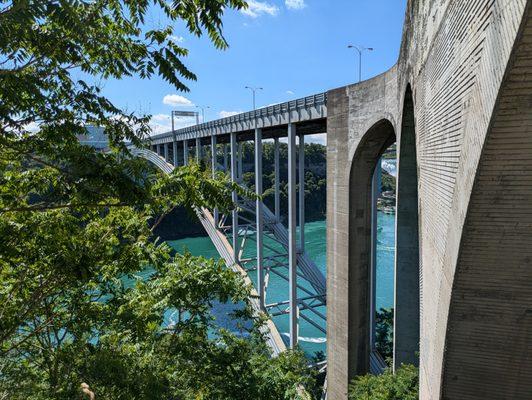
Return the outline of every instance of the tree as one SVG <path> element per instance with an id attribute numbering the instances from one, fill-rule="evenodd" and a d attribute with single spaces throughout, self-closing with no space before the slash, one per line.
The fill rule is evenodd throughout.
<path id="1" fill-rule="evenodd" d="M 393 328 L 394 308 L 381 308 L 379 312 L 376 312 L 375 330 L 376 336 L 376 342 L 375 344 L 376 348 L 390 366 L 393 358 Z"/>
<path id="2" fill-rule="evenodd" d="M 101 79 L 117 79 L 134 75 L 147 79 L 158 74 L 179 90 L 187 90 L 184 80 L 196 78 L 181 61 L 188 52 L 173 40 L 173 25 L 181 20 L 193 35 L 207 34 L 217 48 L 226 48 L 221 19 L 225 9 L 246 7 L 243 0 L 89 0 L 1 0 L 0 11 L 0 398 L 21 399 L 73 399 L 85 394 L 100 399 L 157 399 L 296 398 L 298 385 L 312 383 L 303 358 L 297 351 L 271 360 L 259 330 L 260 320 L 251 314 L 248 302 L 249 291 L 240 278 L 218 262 L 185 255 L 172 255 L 168 246 L 152 236 L 155 215 L 163 215 L 175 206 L 231 208 L 230 193 L 236 188 L 221 176 L 212 179 L 198 166 L 179 169 L 169 176 L 162 176 L 145 162 L 128 156 L 127 141 L 139 147 L 149 131 L 149 116 L 139 116 L 117 108 L 105 97 L 97 83 Z M 240 333 L 227 332 L 216 324 L 210 311 L 215 302 L 234 303 L 234 317 L 242 321 Z M 76 140 L 89 124 L 104 128 L 109 139 L 110 153 L 100 153 Z M 163 27 L 152 28 L 145 23 L 148 13 L 156 9 L 164 15 Z"/>
<path id="3" fill-rule="evenodd" d="M 386 369 L 381 375 L 373 375 L 369 374 L 357 377 L 353 380 L 349 388 L 349 400 L 418 400 L 419 384 L 418 369 L 412 365 L 401 365 L 394 374 L 391 369 Z"/>

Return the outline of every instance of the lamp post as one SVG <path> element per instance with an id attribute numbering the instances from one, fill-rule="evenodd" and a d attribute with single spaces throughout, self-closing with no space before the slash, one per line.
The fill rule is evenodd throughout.
<path id="1" fill-rule="evenodd" d="M 347 47 L 351 49 L 353 49 L 357 51 L 359 56 L 359 82 L 361 82 L 362 64 L 362 53 L 365 51 L 373 51 L 374 49 L 370 47 L 366 47 L 355 45 L 348 45 Z"/>
<path id="2" fill-rule="evenodd" d="M 263 90 L 263 88 L 261 87 L 255 87 L 245 86 L 245 88 L 251 90 L 253 94 L 253 110 L 257 109 L 256 108 L 256 91 L 259 90 Z"/>
<path id="3" fill-rule="evenodd" d="M 202 123 L 206 122 L 205 121 L 205 109 L 209 109 L 211 107 L 207 106 L 200 106 L 196 105 L 196 108 L 200 109 L 202 113 Z"/>

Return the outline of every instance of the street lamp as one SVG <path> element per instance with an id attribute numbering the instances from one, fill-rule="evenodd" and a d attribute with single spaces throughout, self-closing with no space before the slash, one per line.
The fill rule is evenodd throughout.
<path id="1" fill-rule="evenodd" d="M 362 53 L 365 51 L 373 51 L 374 49 L 370 47 L 366 47 L 354 45 L 348 45 L 347 47 L 351 49 L 353 49 L 357 51 L 359 56 L 359 82 L 361 81 L 362 63 Z"/>
<path id="2" fill-rule="evenodd" d="M 253 95 L 253 110 L 257 109 L 256 108 L 256 91 L 259 90 L 263 90 L 263 88 L 261 87 L 255 87 L 245 86 L 246 89 L 250 89 L 252 91 Z"/>
<path id="3" fill-rule="evenodd" d="M 202 112 L 202 123 L 206 122 L 205 121 L 205 109 L 209 109 L 211 107 L 207 106 L 200 106 L 196 105 L 196 108 L 200 109 Z"/>

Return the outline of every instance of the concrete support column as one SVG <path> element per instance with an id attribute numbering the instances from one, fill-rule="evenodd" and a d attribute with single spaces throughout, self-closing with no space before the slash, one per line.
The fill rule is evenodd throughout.
<path id="1" fill-rule="evenodd" d="M 196 162 L 199 164 L 202 158 L 202 153 L 201 140 L 200 138 L 196 138 Z"/>
<path id="2" fill-rule="evenodd" d="M 289 305 L 290 309 L 289 316 L 290 348 L 296 348 L 298 340 L 298 319 L 297 296 L 297 259 L 296 236 L 296 177 L 296 126 L 290 122 L 288 125 L 288 231 L 289 241 L 288 245 L 289 261 Z"/>
<path id="3" fill-rule="evenodd" d="M 234 263 L 238 263 L 238 258 L 239 249 L 238 234 L 239 229 L 238 226 L 238 211 L 236 207 L 237 200 L 238 200 L 236 191 L 232 191 L 232 200 L 235 205 L 235 207 L 232 213 L 232 242 Z M 232 132 L 230 135 L 231 161 L 231 182 L 237 182 L 237 141 L 236 133 Z"/>
<path id="4" fill-rule="evenodd" d="M 164 152 L 163 144 L 160 144 L 156 147 L 158 147 L 157 153 L 159 156 L 163 156 Z"/>
<path id="5" fill-rule="evenodd" d="M 169 145 L 170 144 L 166 143 L 163 145 L 164 151 L 164 158 L 166 162 L 168 162 L 169 156 Z"/>
<path id="6" fill-rule="evenodd" d="M 265 293 L 264 280 L 263 257 L 263 210 L 262 199 L 258 198 L 256 200 L 256 228 L 257 278 L 257 286 L 259 297 L 259 303 L 262 310 L 265 310 Z M 255 128 L 255 187 L 257 196 L 262 196 L 263 192 L 263 185 L 262 154 L 262 130 L 258 128 Z"/>
<path id="7" fill-rule="evenodd" d="M 217 140 L 216 135 L 212 135 L 211 138 L 211 157 L 212 175 L 213 179 L 215 178 L 217 170 L 218 170 L 217 155 Z M 218 209 L 216 207 L 214 210 L 214 222 L 216 227 L 218 227 L 219 215 Z"/>
<path id="8" fill-rule="evenodd" d="M 299 183 L 299 218 L 300 240 L 300 251 L 304 253 L 304 243 L 305 237 L 304 233 L 305 223 L 305 168 L 304 143 L 304 135 L 298 135 L 299 141 L 299 156 L 298 161 L 299 175 L 298 179 Z"/>
<path id="9" fill-rule="evenodd" d="M 188 146 L 188 140 L 185 140 L 181 143 L 183 143 L 183 163 L 185 166 L 188 165 L 188 157 L 189 153 Z"/>
<path id="10" fill-rule="evenodd" d="M 279 139 L 275 137 L 274 142 L 274 177 L 275 175 L 274 182 L 274 200 L 275 216 L 277 221 L 280 222 L 280 179 L 279 156 Z"/>
<path id="11" fill-rule="evenodd" d="M 370 306 L 369 324 L 370 346 L 371 350 L 375 350 L 376 328 L 376 284 L 377 278 L 376 274 L 377 268 L 377 234 L 378 230 L 377 221 L 377 201 L 380 195 L 381 183 L 381 159 L 379 158 L 377 162 L 372 176 L 371 193 L 371 253 L 370 276 L 370 296 L 369 300 Z"/>

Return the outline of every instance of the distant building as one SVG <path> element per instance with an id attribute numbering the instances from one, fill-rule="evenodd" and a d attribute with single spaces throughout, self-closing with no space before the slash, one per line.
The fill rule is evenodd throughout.
<path id="1" fill-rule="evenodd" d="M 82 144 L 91 146 L 99 150 L 104 150 L 108 148 L 108 139 L 104 132 L 104 128 L 100 127 L 92 126 L 86 126 L 87 134 L 83 135 L 77 135 L 78 141 Z"/>

